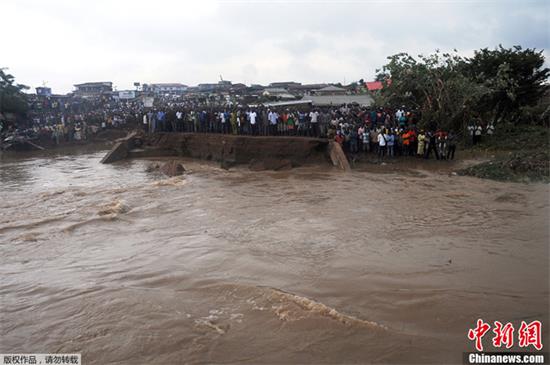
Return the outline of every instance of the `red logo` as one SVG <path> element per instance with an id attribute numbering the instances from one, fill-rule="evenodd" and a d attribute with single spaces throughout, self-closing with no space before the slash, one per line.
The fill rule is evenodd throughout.
<path id="1" fill-rule="evenodd" d="M 525 323 L 525 321 L 522 321 L 518 332 L 519 338 L 519 347 L 527 347 L 532 344 L 537 350 L 541 350 L 543 347 L 542 343 L 541 336 L 542 325 L 540 321 L 534 321 L 528 324 Z"/>
<path id="2" fill-rule="evenodd" d="M 532 345 L 535 349 L 540 350 L 543 348 L 542 339 L 542 325 L 540 321 L 536 320 L 528 324 L 524 321 L 521 322 L 521 325 L 518 331 L 518 343 L 519 347 L 528 347 Z M 492 340 L 492 344 L 495 348 L 499 348 L 505 345 L 507 349 L 513 347 L 514 343 L 514 327 L 512 323 L 503 324 L 498 321 L 494 321 L 494 327 L 492 332 L 495 334 Z M 482 338 L 484 337 L 491 327 L 488 323 L 485 323 L 482 319 L 478 319 L 476 327 L 468 331 L 468 339 L 475 342 L 475 348 L 479 351 L 483 351 L 483 347 Z"/>
<path id="3" fill-rule="evenodd" d="M 477 326 L 474 330 L 470 329 L 468 332 L 468 337 L 471 341 L 475 339 L 475 346 L 478 351 L 483 351 L 483 347 L 481 339 L 486 333 L 490 329 L 490 325 L 486 323 L 484 323 L 482 319 L 478 319 L 477 322 Z"/>
<path id="4" fill-rule="evenodd" d="M 493 346 L 500 348 L 504 343 L 506 346 L 506 348 L 512 348 L 514 341 L 513 335 L 514 331 L 514 327 L 511 323 L 507 323 L 503 326 L 501 322 L 495 320 L 493 331 L 495 335 L 492 340 Z"/>

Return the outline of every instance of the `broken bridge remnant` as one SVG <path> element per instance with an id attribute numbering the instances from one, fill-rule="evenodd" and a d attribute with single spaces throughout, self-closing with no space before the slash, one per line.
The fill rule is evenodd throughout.
<path id="1" fill-rule="evenodd" d="M 191 133 L 158 133 L 146 135 L 142 132 L 133 132 L 125 138 L 118 140 L 114 147 L 100 162 L 105 163 L 110 163 L 120 160 L 134 158 L 170 156 L 188 157 L 221 162 L 220 163 L 223 168 L 229 168 L 236 165 L 247 165 L 260 166 L 258 161 L 267 161 L 269 165 L 280 165 L 273 161 L 283 161 L 282 166 L 297 166 L 314 163 L 325 163 L 330 159 L 334 165 L 345 171 L 352 170 L 340 145 L 326 139 L 288 136 L 250 136 L 219 134 Z"/>

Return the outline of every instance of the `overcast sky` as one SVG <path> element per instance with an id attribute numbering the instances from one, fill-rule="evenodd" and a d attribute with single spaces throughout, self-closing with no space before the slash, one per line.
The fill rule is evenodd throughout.
<path id="1" fill-rule="evenodd" d="M 133 82 L 180 82 L 191 86 L 203 82 L 218 82 L 221 74 L 224 80 L 249 84 L 291 80 L 305 83 L 322 82 L 346 82 L 374 78 L 375 70 L 386 62 L 386 57 L 399 52 L 416 54 L 456 48 L 464 55 L 472 54 L 475 48 L 520 45 L 544 50 L 547 58 L 550 54 L 550 0 L 487 1 L 246 1 L 88 0 L 2 0 L 0 6 L 2 14 L 0 24 L 0 67 L 8 67 L 18 82 L 35 88 L 45 82 L 56 93 L 66 93 L 73 89 L 73 84 L 90 81 L 113 81 L 118 90 L 132 88 Z"/>

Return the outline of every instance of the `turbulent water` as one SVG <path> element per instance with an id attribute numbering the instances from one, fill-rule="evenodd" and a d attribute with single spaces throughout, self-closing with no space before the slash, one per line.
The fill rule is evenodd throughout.
<path id="1" fill-rule="evenodd" d="M 284 172 L 252 172 L 245 169 L 222 170 L 214 165 L 185 160 L 187 175 L 169 179 L 147 169 L 148 161 L 133 161 L 109 165 L 98 163 L 105 151 L 61 155 L 4 157 L 0 162 L 0 352 L 82 353 L 84 364 L 274 363 L 461 363 L 463 352 L 475 349 L 465 335 L 477 320 L 511 322 L 542 320 L 546 336 L 548 328 L 548 225 L 549 217 L 548 186 L 501 183 L 453 175 L 433 162 L 426 166 L 364 166 L 347 175 L 327 166 L 304 167 Z"/>

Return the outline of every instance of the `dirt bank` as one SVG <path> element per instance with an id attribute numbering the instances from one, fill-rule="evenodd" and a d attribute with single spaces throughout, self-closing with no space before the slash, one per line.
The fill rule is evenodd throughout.
<path id="1" fill-rule="evenodd" d="M 485 162 L 460 170 L 459 174 L 479 177 L 502 181 L 523 182 L 550 182 L 549 161 L 549 156 L 548 151 L 525 151 L 523 152 L 511 152 L 504 156 L 500 156 L 490 161 Z"/>
<path id="2" fill-rule="evenodd" d="M 221 166 L 226 169 L 236 165 L 246 165 L 256 161 L 267 161 L 278 166 L 280 162 L 287 166 L 296 166 L 314 163 L 326 163 L 331 160 L 327 150 L 329 143 L 326 139 L 295 137 L 249 136 L 240 136 L 217 134 L 174 133 L 163 133 L 148 135 L 139 132 L 135 132 L 124 139 L 119 141 L 101 162 L 109 163 L 128 158 L 142 158 L 166 156 L 188 157 L 205 160 L 220 162 Z M 270 169 L 268 165 L 265 169 Z"/>
<path id="3" fill-rule="evenodd" d="M 485 139 L 482 144 L 471 149 L 471 153 L 486 154 L 490 151 L 495 153 L 490 160 L 459 170 L 459 174 L 491 179 L 500 181 L 523 182 L 550 182 L 550 175 L 549 166 L 550 162 L 549 149 L 549 131 L 547 127 L 527 126 L 516 127 L 504 126 L 494 137 Z"/>

